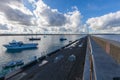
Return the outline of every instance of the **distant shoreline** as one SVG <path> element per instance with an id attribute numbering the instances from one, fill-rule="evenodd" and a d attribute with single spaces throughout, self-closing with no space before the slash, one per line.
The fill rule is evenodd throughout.
<path id="1" fill-rule="evenodd" d="M 0 34 L 0 36 L 23 36 L 36 35 L 87 35 L 85 34 Z"/>
<path id="2" fill-rule="evenodd" d="M 0 34 L 0 36 L 23 36 L 36 35 L 89 35 L 87 34 L 81 33 L 83 34 Z M 92 35 L 120 35 L 120 34 L 116 34 L 108 33 L 104 34 L 106 33 L 103 34 L 100 33 L 96 34 L 89 34 Z"/>

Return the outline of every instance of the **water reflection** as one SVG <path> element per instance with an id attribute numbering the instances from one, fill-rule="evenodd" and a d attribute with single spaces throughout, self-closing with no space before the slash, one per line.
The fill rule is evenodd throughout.
<path id="1" fill-rule="evenodd" d="M 4 52 L 9 53 L 20 53 L 25 50 L 37 50 L 39 48 L 36 47 L 34 48 L 24 49 L 20 49 L 10 50 L 8 49 Z"/>
<path id="2" fill-rule="evenodd" d="M 40 41 L 29 41 L 29 39 L 31 36 L 31 35 L 29 36 L 0 36 L 0 40 L 1 38 L 0 43 L 0 67 L 5 63 L 12 60 L 17 60 L 22 59 L 26 62 L 25 63 L 29 62 L 29 58 L 34 56 L 41 57 L 41 56 L 47 54 L 42 52 L 45 52 L 49 53 L 59 48 L 64 46 L 65 45 L 69 43 L 69 41 L 73 41 L 85 35 L 39 35 L 37 36 L 42 38 L 41 39 Z M 2 46 L 4 45 L 2 44 L 6 44 L 12 41 L 12 40 L 21 41 L 26 42 L 24 43 L 29 43 L 33 42 L 34 44 L 34 42 L 39 44 L 38 47 L 39 48 L 32 49 L 16 50 L 6 50 L 6 48 Z M 62 36 L 63 37 L 67 38 L 67 40 L 62 42 L 59 40 Z"/>

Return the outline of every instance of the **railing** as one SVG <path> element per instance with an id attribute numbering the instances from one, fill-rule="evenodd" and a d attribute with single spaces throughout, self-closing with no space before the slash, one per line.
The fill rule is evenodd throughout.
<path id="1" fill-rule="evenodd" d="M 88 42 L 87 42 L 87 53 L 86 53 L 86 60 L 85 60 L 84 73 L 83 73 L 83 80 L 97 80 L 97 76 L 96 76 L 95 60 L 94 60 L 93 49 L 92 49 L 91 40 L 90 40 L 90 36 L 88 36 Z M 90 68 L 88 69 L 88 68 Z M 87 66 L 87 67 L 86 66 Z M 89 66 L 89 67 L 88 67 Z"/>
<path id="2" fill-rule="evenodd" d="M 117 65 L 117 63 L 110 55 L 105 52 L 105 50 L 103 50 L 101 46 L 94 41 L 93 37 L 90 37 L 89 35 L 88 40 L 87 49 L 85 61 L 84 71 L 83 76 L 83 80 L 120 80 L 120 67 L 118 63 Z"/>
<path id="3" fill-rule="evenodd" d="M 96 71 L 95 66 L 95 62 L 93 54 L 93 51 L 91 43 L 90 37 L 88 37 L 88 46 L 89 50 L 88 48 L 89 52 L 90 56 L 89 55 L 90 63 L 90 80 L 97 80 Z"/>

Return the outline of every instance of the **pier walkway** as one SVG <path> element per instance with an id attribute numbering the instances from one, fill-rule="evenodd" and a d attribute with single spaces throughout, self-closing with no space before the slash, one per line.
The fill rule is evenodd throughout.
<path id="1" fill-rule="evenodd" d="M 91 38 L 88 38 L 88 46 L 86 56 L 86 58 L 84 72 L 83 80 L 120 80 L 120 65 L 108 54 L 107 54 L 103 48 Z"/>

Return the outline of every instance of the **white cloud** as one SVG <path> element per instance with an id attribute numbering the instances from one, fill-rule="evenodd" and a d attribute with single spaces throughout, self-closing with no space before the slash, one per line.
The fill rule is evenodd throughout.
<path id="1" fill-rule="evenodd" d="M 54 27 L 59 26 L 63 26 L 66 22 L 66 17 L 64 16 L 65 15 L 57 11 L 59 10 L 56 9 L 52 9 L 48 6 L 41 0 L 39 0 L 39 1 L 35 3 L 36 7 L 37 8 L 33 11 L 38 20 L 37 21 L 38 25 L 50 27 L 50 26 Z"/>
<path id="2" fill-rule="evenodd" d="M 9 24 L 10 23 L 16 24 L 14 23 L 25 25 L 30 25 L 28 24 L 32 25 L 31 24 L 32 13 L 25 7 L 23 6 L 25 5 L 23 5 L 21 0 L 8 0 L 10 1 L 6 0 L 2 0 L 0 3 L 0 12 L 4 14 L 2 16 L 6 18 L 6 20 Z"/>
<path id="3" fill-rule="evenodd" d="M 83 27 L 81 21 L 82 16 L 80 12 L 79 11 L 76 6 L 72 7 L 72 9 L 75 9 L 72 12 L 62 13 L 55 9 L 49 8 L 51 7 L 47 5 L 41 0 L 36 1 L 34 0 L 28 0 L 32 5 L 30 6 L 34 7 L 34 9 L 32 13 L 23 3 L 22 0 L 0 0 L 0 32 L 2 32 L 2 30 L 7 30 L 4 32 L 13 33 L 32 33 L 32 32 L 36 33 L 36 32 L 40 33 L 44 33 L 44 31 L 48 32 L 49 33 L 60 33 L 65 32 L 65 33 L 69 32 L 73 33 L 83 31 L 82 28 Z"/>
<path id="4" fill-rule="evenodd" d="M 8 30 L 8 29 L 7 25 L 4 25 L 0 24 L 0 30 Z"/>
<path id="5" fill-rule="evenodd" d="M 41 0 L 40 0 L 34 4 L 32 4 L 36 6 L 36 9 L 33 11 L 37 19 L 37 22 L 38 26 L 46 28 L 51 27 L 51 29 L 48 29 L 53 31 L 56 30 L 56 32 L 61 32 L 66 31 L 71 32 L 71 30 L 74 34 L 77 30 L 77 32 L 80 30 L 78 30 L 81 26 L 82 28 L 81 19 L 82 17 L 80 12 L 78 10 L 76 6 L 72 7 L 74 10 L 71 12 L 64 13 L 64 14 L 60 12 L 56 9 L 52 9 Z M 54 27 L 55 29 L 52 28 Z M 59 30 L 58 28 L 59 26 Z"/>
<path id="6" fill-rule="evenodd" d="M 91 29 L 99 33 L 99 31 L 102 32 L 114 32 L 112 33 L 117 32 L 119 32 L 120 30 L 120 11 L 118 11 L 114 13 L 110 13 L 99 17 L 94 17 L 87 20 L 87 22 L 86 22 Z"/>
<path id="7" fill-rule="evenodd" d="M 3 28 L 0 28 L 0 30 L 2 30 L 6 28 L 3 27 L 7 27 L 6 29 L 9 29 L 5 32 L 12 33 L 20 33 L 20 32 L 22 33 L 24 29 L 25 26 L 29 26 L 34 25 L 32 22 L 33 18 L 33 14 L 28 10 L 30 9 L 28 9 L 23 5 L 22 0 L 0 0 L 0 25 L 7 25 L 5 26 L 0 26 Z"/>

